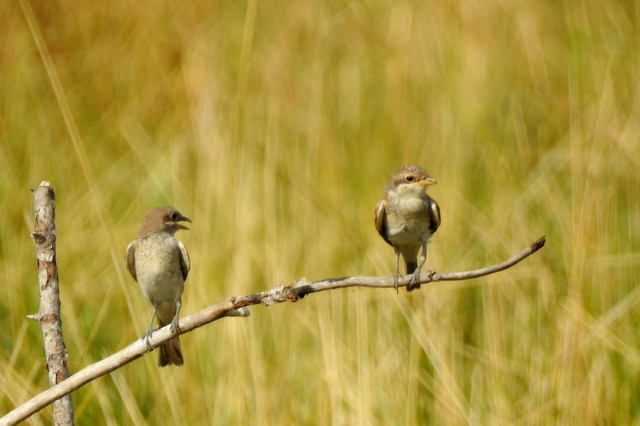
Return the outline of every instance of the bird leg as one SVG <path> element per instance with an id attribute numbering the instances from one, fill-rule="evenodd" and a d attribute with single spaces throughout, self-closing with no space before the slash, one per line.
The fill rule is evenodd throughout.
<path id="1" fill-rule="evenodd" d="M 396 290 L 396 291 L 398 295 L 398 281 L 401 276 L 399 272 L 399 270 L 400 250 L 396 247 L 394 246 L 395 253 L 396 257 L 396 261 L 394 277 L 394 286 Z"/>
<path id="2" fill-rule="evenodd" d="M 418 284 L 415 288 L 419 288 L 421 269 L 426 262 L 427 252 L 426 242 L 422 242 L 422 250 L 418 266 L 413 273 L 411 278 L 408 285 Z"/>
<path id="3" fill-rule="evenodd" d="M 182 300 L 181 302 L 181 297 L 177 299 L 176 304 L 176 311 L 170 325 L 170 330 L 173 334 L 174 333 L 179 330 L 179 315 L 181 308 Z"/>
<path id="4" fill-rule="evenodd" d="M 148 350 L 152 349 L 151 348 L 151 336 L 153 332 L 153 322 L 155 318 L 157 313 L 157 310 L 154 306 L 154 310 L 147 330 L 143 337 L 143 339 L 146 345 Z"/>

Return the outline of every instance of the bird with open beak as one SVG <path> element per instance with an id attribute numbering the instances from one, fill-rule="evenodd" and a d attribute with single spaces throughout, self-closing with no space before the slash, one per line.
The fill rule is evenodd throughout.
<path id="1" fill-rule="evenodd" d="M 413 274 L 407 286 L 408 291 L 420 288 L 420 271 L 426 261 L 427 253 L 427 243 L 432 234 L 436 232 L 441 223 L 440 210 L 437 202 L 426 194 L 427 187 L 437 183 L 423 168 L 415 165 L 403 166 L 393 174 L 387 184 L 385 198 L 378 203 L 375 210 L 375 223 L 377 230 L 384 240 L 394 248 L 396 259 L 394 279 L 394 287 L 398 290 L 399 268 L 399 259 L 401 254 L 404 258 L 407 274 Z M 421 248 L 422 252 L 418 263 L 418 253 Z"/>
<path id="2" fill-rule="evenodd" d="M 158 318 L 160 328 L 169 324 L 172 332 L 178 329 L 184 283 L 190 269 L 190 262 L 188 253 L 184 245 L 173 237 L 176 231 L 183 229 L 189 229 L 180 222 L 192 222 L 173 207 L 161 206 L 150 210 L 144 218 L 136 239 L 129 244 L 126 250 L 127 269 L 138 283 L 144 295 L 152 304 L 154 311 L 146 333 L 143 338 L 149 347 L 152 332 L 154 317 Z M 160 367 L 168 365 L 183 365 L 184 362 L 179 337 L 176 337 L 160 345 L 158 364 Z"/>

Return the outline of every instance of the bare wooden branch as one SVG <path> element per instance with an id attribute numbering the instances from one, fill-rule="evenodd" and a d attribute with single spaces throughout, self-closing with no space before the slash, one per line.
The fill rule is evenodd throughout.
<path id="1" fill-rule="evenodd" d="M 55 199 L 54 191 L 47 182 L 43 181 L 37 189 L 33 190 L 34 200 L 35 228 L 31 236 L 35 243 L 38 271 L 40 302 L 39 313 L 27 317 L 39 321 L 42 329 L 46 358 L 46 366 L 48 373 L 50 385 L 55 386 L 68 378 L 67 361 L 68 357 L 63 338 L 60 311 L 59 285 L 56 256 Z M 71 394 L 67 392 L 58 400 L 54 402 L 53 411 L 54 425 L 74 425 L 73 408 Z"/>
<path id="2" fill-rule="evenodd" d="M 287 287 L 279 285 L 269 291 L 231 298 L 225 302 L 208 307 L 192 315 L 181 319 L 179 325 L 179 334 L 184 334 L 226 316 L 249 316 L 247 306 L 259 304 L 270 305 L 289 301 L 294 303 L 310 293 L 346 287 L 357 287 L 394 288 L 393 277 L 350 276 L 310 282 L 303 278 L 297 280 Z M 53 401 L 85 384 L 114 370 L 144 355 L 148 350 L 143 340 L 138 340 L 125 348 L 102 360 L 86 367 L 63 382 L 41 393 L 0 419 L 0 426 L 13 425 L 27 418 Z M 544 246 L 546 237 L 542 237 L 520 252 L 501 264 L 471 271 L 452 273 L 437 273 L 429 270 L 421 274 L 420 282 L 424 284 L 436 281 L 446 281 L 463 280 L 480 277 L 504 270 L 516 264 L 537 251 Z M 151 350 L 173 338 L 168 326 L 154 332 L 152 336 Z M 406 286 L 412 275 L 406 275 L 398 285 Z"/>

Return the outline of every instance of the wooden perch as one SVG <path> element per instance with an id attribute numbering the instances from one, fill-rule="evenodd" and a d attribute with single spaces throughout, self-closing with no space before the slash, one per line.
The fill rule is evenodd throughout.
<path id="1" fill-rule="evenodd" d="M 181 319 L 179 323 L 179 334 L 183 334 L 226 316 L 249 316 L 247 306 L 259 304 L 270 305 L 289 301 L 296 302 L 310 293 L 346 287 L 361 287 L 394 288 L 393 277 L 350 276 L 341 278 L 334 278 L 311 282 L 303 278 L 297 280 L 287 287 L 280 285 L 268 291 L 232 298 L 225 302 L 208 307 L 196 313 Z M 27 418 L 59 398 L 77 389 L 81 386 L 118 368 L 144 355 L 148 350 L 143 340 L 139 339 L 125 348 L 104 359 L 86 367 L 59 384 L 41 393 L 9 413 L 0 419 L 0 426 L 13 425 Z M 545 245 L 545 237 L 541 237 L 529 246 L 503 263 L 472 271 L 452 273 L 439 273 L 432 271 L 423 272 L 420 277 L 420 283 L 424 284 L 436 281 L 448 281 L 463 280 L 480 277 L 504 270 L 516 264 L 537 251 Z M 173 338 L 168 326 L 154 332 L 151 341 L 151 350 Z M 406 286 L 412 275 L 406 275 L 397 285 Z"/>
<path id="2" fill-rule="evenodd" d="M 37 189 L 33 190 L 34 204 L 35 228 L 31 235 L 35 244 L 38 269 L 38 274 L 40 301 L 40 306 L 37 314 L 27 316 L 41 323 L 46 359 L 46 364 L 50 385 L 55 386 L 68 378 L 67 360 L 68 356 L 62 334 L 62 323 L 60 313 L 59 284 L 56 256 L 55 199 L 54 189 L 44 180 Z M 53 420 L 55 425 L 74 425 L 73 409 L 71 393 L 59 395 L 59 400 L 55 401 L 53 409 Z"/>

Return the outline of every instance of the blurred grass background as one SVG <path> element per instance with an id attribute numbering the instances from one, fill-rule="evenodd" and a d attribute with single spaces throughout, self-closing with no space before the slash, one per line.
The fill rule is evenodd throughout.
<path id="1" fill-rule="evenodd" d="M 16 0 L 0 2 L 0 227 L 1 411 L 6 412 L 48 387 L 39 325 L 24 318 L 38 310 L 37 276 L 30 232 L 33 226 L 31 189 L 46 179 L 56 188 L 58 247 L 64 333 L 73 373 L 141 337 L 152 309 L 124 268 L 123 254 L 148 209 L 170 203 L 193 220 L 192 230 L 177 234 L 190 250 L 193 268 L 184 293 L 183 316 L 235 295 L 262 291 L 304 276 L 311 280 L 356 274 L 391 276 L 395 257 L 373 227 L 373 210 L 391 173 L 404 164 L 422 164 L 439 182 L 429 191 L 442 207 L 443 224 L 430 245 L 428 265 L 439 271 L 469 270 L 502 261 L 545 234 L 546 248 L 512 269 L 476 281 L 432 284 L 415 293 L 351 289 L 315 294 L 296 304 L 252 308 L 252 317 L 226 319 L 182 337 L 186 367 L 158 370 L 155 352 L 73 393 L 78 424 L 276 424 L 636 424 L 640 422 L 639 272 L 640 254 L 639 2 L 553 1 L 420 2 L 292 1 L 89 2 Z M 30 424 L 49 424 L 50 407 L 30 419 Z"/>

